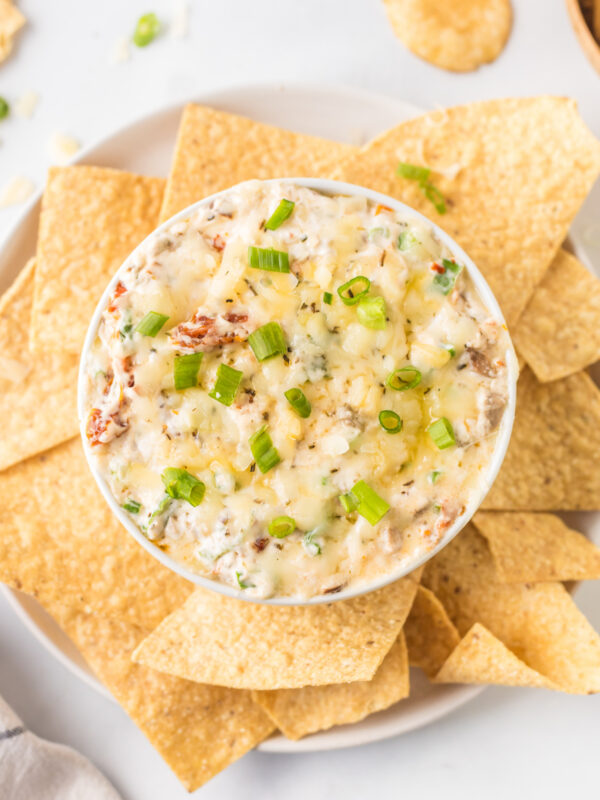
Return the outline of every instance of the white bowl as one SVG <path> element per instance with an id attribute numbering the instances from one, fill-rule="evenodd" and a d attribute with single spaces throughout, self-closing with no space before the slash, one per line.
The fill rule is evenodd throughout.
<path id="1" fill-rule="evenodd" d="M 78 382 L 78 412 L 83 445 L 89 467 L 103 496 L 117 519 L 142 547 L 165 566 L 196 585 L 248 602 L 273 605 L 311 605 L 336 602 L 377 590 L 403 577 L 425 563 L 453 539 L 466 525 L 479 507 L 497 476 L 509 444 L 516 407 L 516 385 L 519 369 L 511 340 L 505 355 L 508 373 L 508 400 L 499 429 L 493 454 L 482 482 L 481 492 L 473 497 L 463 512 L 450 527 L 435 548 L 396 571 L 370 583 L 366 583 L 332 595 L 321 595 L 309 598 L 285 597 L 264 598 L 250 597 L 232 587 L 191 572 L 165 553 L 145 536 L 116 501 L 95 463 L 85 432 L 87 413 L 85 406 L 86 362 L 88 354 L 96 337 L 102 314 L 123 271 L 140 248 L 149 240 L 159 235 L 176 221 L 189 217 L 195 210 L 230 191 L 232 187 L 203 199 L 181 211 L 155 229 L 128 257 L 107 286 L 93 314 L 82 350 Z M 311 178 L 270 179 L 264 183 L 284 182 L 326 193 L 363 197 L 419 220 L 432 227 L 440 241 L 444 243 L 458 261 L 465 266 L 485 305 L 499 323 L 506 325 L 502 312 L 488 284 L 474 263 L 450 236 L 429 219 L 405 204 L 385 195 L 356 185 L 330 180 Z"/>

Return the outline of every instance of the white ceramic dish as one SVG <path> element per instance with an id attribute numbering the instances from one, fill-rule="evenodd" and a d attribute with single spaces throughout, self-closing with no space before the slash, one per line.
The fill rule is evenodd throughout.
<path id="1" fill-rule="evenodd" d="M 301 132 L 359 144 L 383 130 L 420 113 L 421 109 L 397 100 L 342 87 L 286 87 L 270 85 L 234 88 L 191 100 Z M 339 727 L 293 742 L 278 734 L 258 746 L 261 751 L 291 754 L 333 749 L 370 743 L 405 733 L 434 722 L 475 697 L 485 689 L 480 686 L 430 684 L 418 670 L 411 672 L 411 697 L 356 724 Z M 178 104 L 145 117 L 83 151 L 76 161 L 157 175 L 167 174 L 183 104 Z M 65 633 L 32 597 L 0 586 L 5 597 L 28 630 L 73 674 L 112 702 L 112 697 L 97 679 Z M 26 206 L 0 248 L 0 291 L 5 290 L 35 249 L 41 192 Z M 590 267 L 595 262 L 600 266 L 600 182 L 586 202 L 571 228 L 571 241 L 579 257 Z M 600 545 L 600 514 L 583 512 L 564 516 L 572 524 Z"/>
<path id="2" fill-rule="evenodd" d="M 482 492 L 473 496 L 463 512 L 448 529 L 436 547 L 399 569 L 368 584 L 361 584 L 333 595 L 320 595 L 309 598 L 287 597 L 260 598 L 250 597 L 226 584 L 212 580 L 191 571 L 172 558 L 148 539 L 115 499 L 106 481 L 101 474 L 86 436 L 85 427 L 89 411 L 86 406 L 87 360 L 97 335 L 102 316 L 123 273 L 135 259 L 138 251 L 160 236 L 175 222 L 187 219 L 198 209 L 227 193 L 228 189 L 207 197 L 182 210 L 154 230 L 126 259 L 107 286 L 92 316 L 82 350 L 78 387 L 78 411 L 83 445 L 89 467 L 101 492 L 116 518 L 144 549 L 165 566 L 191 582 L 210 590 L 248 602 L 272 605 L 311 605 L 341 601 L 382 588 L 424 564 L 452 540 L 469 521 L 481 504 L 497 475 L 509 444 L 515 412 L 518 366 L 512 343 L 506 351 L 508 386 L 508 402 L 498 432 L 495 447 L 482 483 Z M 485 279 L 474 263 L 452 238 L 432 221 L 408 206 L 386 195 L 358 186 L 331 180 L 308 178 L 283 178 L 281 182 L 312 189 L 327 194 L 360 197 L 391 208 L 405 218 L 412 218 L 432 228 L 436 236 L 450 251 L 458 263 L 464 265 L 484 304 L 499 324 L 507 326 L 497 301 Z"/>

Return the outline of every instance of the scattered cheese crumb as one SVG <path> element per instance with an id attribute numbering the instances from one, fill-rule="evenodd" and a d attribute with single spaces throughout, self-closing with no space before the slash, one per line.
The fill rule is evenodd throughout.
<path id="1" fill-rule="evenodd" d="M 129 38 L 125 36 L 120 36 L 114 43 L 108 58 L 109 64 L 116 64 L 128 61 L 130 57 L 130 47 Z"/>
<path id="2" fill-rule="evenodd" d="M 35 187 L 32 181 L 25 177 L 21 176 L 15 176 L 4 185 L 0 191 L 0 208 L 4 208 L 22 203 L 29 198 L 34 191 Z"/>
<path id="3" fill-rule="evenodd" d="M 184 0 L 176 0 L 173 16 L 169 30 L 171 38 L 177 39 L 181 39 L 187 36 L 189 28 L 189 4 Z"/>
<path id="4" fill-rule="evenodd" d="M 32 90 L 28 90 L 20 96 L 14 105 L 14 111 L 17 116 L 23 118 L 31 118 L 39 101 L 39 94 Z"/>
<path id="5" fill-rule="evenodd" d="M 64 164 L 68 162 L 80 149 L 80 143 L 74 138 L 58 132 L 53 135 L 48 144 L 48 152 L 53 163 Z"/>

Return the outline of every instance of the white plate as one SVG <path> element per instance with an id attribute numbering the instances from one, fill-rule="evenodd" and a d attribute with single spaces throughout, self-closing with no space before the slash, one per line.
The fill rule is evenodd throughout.
<path id="1" fill-rule="evenodd" d="M 418 113 L 419 109 L 399 101 L 355 90 L 337 87 L 313 87 L 252 86 L 222 91 L 216 94 L 193 99 L 199 102 L 293 130 L 357 144 Z M 258 746 L 263 752 L 298 753 L 347 747 L 382 740 L 426 725 L 449 713 L 481 692 L 482 686 L 436 686 L 429 683 L 419 671 L 411 670 L 411 697 L 356 724 L 337 727 L 293 743 L 278 734 Z M 167 175 L 182 107 L 178 105 L 145 117 L 84 151 L 76 161 L 124 169 L 147 174 Z M 25 625 L 53 655 L 79 678 L 108 698 L 113 698 L 91 672 L 76 648 L 55 622 L 32 597 L 2 587 L 3 592 Z M 28 258 L 34 255 L 40 199 L 39 194 L 27 205 L 7 239 L 0 255 L 0 291 L 7 287 Z M 589 200 L 572 229 L 575 249 L 587 263 L 600 263 L 600 230 L 593 212 L 600 206 L 600 186 Z M 569 515 L 574 525 L 587 532 L 600 544 L 600 514 Z"/>

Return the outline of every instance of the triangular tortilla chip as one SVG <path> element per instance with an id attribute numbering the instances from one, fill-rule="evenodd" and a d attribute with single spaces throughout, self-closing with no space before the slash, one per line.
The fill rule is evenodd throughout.
<path id="1" fill-rule="evenodd" d="M 325 177 L 342 160 L 356 151 L 355 147 L 281 129 L 211 108 L 190 104 L 185 108 L 181 122 L 172 166 L 160 218 L 164 220 L 204 197 L 246 180 L 292 177 Z"/>
<path id="2" fill-rule="evenodd" d="M 541 382 L 551 381 L 575 373 L 600 359 L 600 280 L 589 272 L 578 259 L 561 249 L 538 286 L 513 333 L 513 342 Z"/>
<path id="3" fill-rule="evenodd" d="M 573 101 L 556 97 L 539 97 L 485 101 L 433 112 L 404 123 L 378 137 L 339 167 L 334 177 L 394 196 L 431 218 L 460 243 L 484 274 L 501 305 L 509 326 L 514 326 L 565 237 L 570 224 L 600 171 L 600 144 L 584 125 Z M 399 161 L 432 167 L 431 180 L 446 199 L 447 213 L 440 216 L 426 198 L 418 182 L 398 177 L 395 172 Z"/>
<path id="4" fill-rule="evenodd" d="M 14 5 L 11 0 L 0 0 L 0 63 L 8 57 L 12 50 L 16 33 L 26 24 L 26 18 Z"/>
<path id="5" fill-rule="evenodd" d="M 600 579 L 600 550 L 583 535 L 567 527 L 560 518 L 552 514 L 508 512 L 479 512 L 473 519 L 474 524 L 487 541 L 494 559 L 498 580 L 505 583 Z"/>
<path id="6" fill-rule="evenodd" d="M 191 680 L 236 688 L 266 690 L 303 687 L 371 679 L 402 628 L 413 601 L 420 571 L 375 592 L 328 604 L 301 606 L 274 606 L 254 604 L 199 589 L 191 595 L 182 608 L 172 614 L 136 649 L 133 659 L 147 666 Z"/>
<path id="7" fill-rule="evenodd" d="M 428 589 L 423 586 L 419 586 L 413 605 L 404 627 L 409 657 L 410 665 L 421 668 L 430 679 L 435 675 L 454 648 L 458 645 L 460 638 L 456 629 L 438 598 Z"/>
<path id="8" fill-rule="evenodd" d="M 79 429 L 76 406 L 76 391 L 78 364 L 78 356 L 60 352 L 38 356 L 29 352 L 29 339 L 33 294 L 35 263 L 33 258 L 21 272 L 13 284 L 0 299 L 0 416 L 2 420 L 2 435 L 0 439 L 0 470 L 4 469 L 77 435 Z"/>
<path id="9" fill-rule="evenodd" d="M 481 624 L 476 623 L 467 633 L 434 678 L 434 682 L 444 683 L 491 684 L 495 685 L 558 689 L 552 682 L 529 667 L 513 653 Z"/>
<path id="10" fill-rule="evenodd" d="M 500 473 L 481 507 L 492 510 L 600 510 L 600 470 L 598 466 L 598 454 L 600 450 L 600 392 L 587 374 L 579 373 L 548 384 L 540 384 L 530 370 L 526 368 L 520 375 L 517 388 L 517 410 L 510 444 Z"/>
<path id="11" fill-rule="evenodd" d="M 164 180 L 93 166 L 51 167 L 43 198 L 36 259 L 34 308 L 30 343 L 35 351 L 79 353 L 94 310 L 107 284 L 126 257 L 157 225 L 164 188 Z"/>
<path id="12" fill-rule="evenodd" d="M 322 686 L 309 686 L 304 688 L 254 692 L 253 697 L 268 715 L 283 734 L 290 739 L 299 739 L 311 733 L 338 725 L 354 723 L 375 712 L 385 709 L 409 695 L 409 670 L 407 650 L 404 636 L 402 631 L 371 680 Z"/>
<path id="13" fill-rule="evenodd" d="M 486 541 L 470 524 L 446 547 L 427 564 L 422 582 L 438 596 L 462 636 L 478 621 L 530 668 L 538 672 L 563 691 L 584 694 L 600 691 L 600 638 L 577 608 L 561 583 L 515 584 L 498 584 L 493 558 Z"/>

